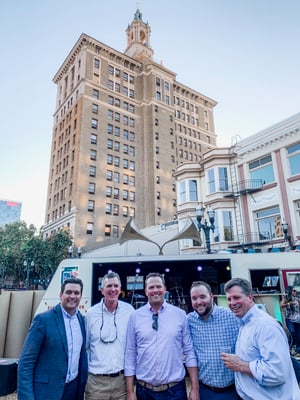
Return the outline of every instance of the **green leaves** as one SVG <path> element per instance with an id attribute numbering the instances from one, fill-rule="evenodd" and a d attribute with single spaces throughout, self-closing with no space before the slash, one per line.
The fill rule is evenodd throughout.
<path id="1" fill-rule="evenodd" d="M 42 234 L 37 232 L 36 228 L 32 225 L 27 226 L 25 222 L 16 222 L 0 228 L 0 274 L 4 285 L 6 280 L 13 281 L 15 287 L 22 287 L 26 278 L 26 273 L 24 263 L 25 260 L 29 266 L 33 260 L 34 264 L 33 270 L 30 272 L 29 279 L 30 283 L 35 283 L 36 288 L 41 281 L 44 287 L 45 283 L 50 281 L 58 265 L 68 254 L 68 248 L 72 243 L 72 239 L 70 233 L 66 230 L 62 230 L 46 239 L 43 239 Z"/>

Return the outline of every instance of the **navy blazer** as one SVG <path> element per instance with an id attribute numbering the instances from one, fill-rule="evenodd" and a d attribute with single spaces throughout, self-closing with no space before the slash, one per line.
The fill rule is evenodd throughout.
<path id="1" fill-rule="evenodd" d="M 68 365 L 68 347 L 64 321 L 60 304 L 45 312 L 36 315 L 32 323 L 25 340 L 18 365 L 18 400 L 57 400 L 61 399 L 63 393 L 66 377 Z M 80 356 L 78 377 L 79 381 L 78 397 L 73 400 L 83 400 L 88 368 L 87 362 L 86 345 L 86 337 L 84 319 L 82 315 L 78 312 L 78 317 L 83 337 L 83 343 Z"/>

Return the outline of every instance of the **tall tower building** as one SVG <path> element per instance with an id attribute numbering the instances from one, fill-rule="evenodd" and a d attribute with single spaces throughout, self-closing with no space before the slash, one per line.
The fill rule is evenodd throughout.
<path id="1" fill-rule="evenodd" d="M 62 227 L 70 229 L 75 245 L 89 249 L 118 239 L 129 218 L 133 217 L 140 228 L 172 220 L 176 214 L 176 182 L 173 174 L 177 165 L 184 162 L 197 162 L 203 152 L 216 147 L 216 137 L 214 130 L 213 109 L 217 103 L 208 97 L 178 82 L 175 73 L 153 60 L 153 50 L 150 44 L 150 26 L 143 21 L 141 12 L 137 10 L 131 23 L 127 28 L 127 47 L 124 53 L 118 51 L 85 34 L 81 35 L 54 77 L 57 88 L 46 210 L 46 218 L 43 230 L 45 238 Z"/>

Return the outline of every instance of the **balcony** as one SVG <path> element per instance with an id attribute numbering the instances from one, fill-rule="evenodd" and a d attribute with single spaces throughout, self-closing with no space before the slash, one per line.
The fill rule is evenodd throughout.
<path id="1" fill-rule="evenodd" d="M 240 248 L 244 249 L 262 246 L 270 244 L 272 242 L 272 238 L 270 236 L 270 232 L 252 232 L 241 235 L 238 235 L 236 241 L 239 243 L 228 246 L 230 248 Z"/>
<path id="2" fill-rule="evenodd" d="M 224 196 L 225 197 L 237 197 L 241 195 L 245 195 L 254 193 L 261 190 L 264 184 L 264 181 L 260 179 L 253 179 L 249 180 L 245 180 L 231 186 L 228 191 Z"/>

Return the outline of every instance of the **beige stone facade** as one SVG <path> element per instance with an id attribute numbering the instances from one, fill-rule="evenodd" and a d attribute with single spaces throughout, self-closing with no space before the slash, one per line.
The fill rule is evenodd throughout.
<path id="1" fill-rule="evenodd" d="M 74 239 L 74 246 L 87 250 L 118 239 L 130 217 L 134 217 L 139 227 L 159 224 L 173 219 L 177 212 L 175 170 L 178 165 L 184 162 L 199 162 L 201 155 L 216 146 L 213 112 L 216 102 L 208 97 L 176 81 L 176 74 L 153 60 L 153 51 L 150 45 L 150 26 L 143 22 L 141 13 L 137 10 L 134 19 L 127 29 L 127 47 L 124 54 L 85 34 L 81 35 L 54 77 L 54 82 L 57 86 L 57 95 L 53 131 L 45 223 L 43 230 L 45 238 L 61 228 L 70 229 Z"/>

